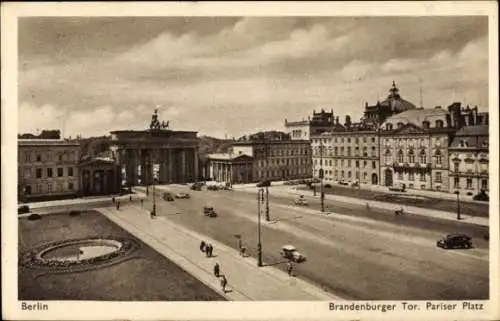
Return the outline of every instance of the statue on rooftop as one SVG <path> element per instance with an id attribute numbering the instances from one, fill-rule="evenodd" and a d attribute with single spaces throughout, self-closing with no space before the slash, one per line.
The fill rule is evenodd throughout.
<path id="1" fill-rule="evenodd" d="M 153 130 L 157 130 L 168 129 L 169 125 L 169 121 L 165 122 L 165 121 L 160 122 L 158 118 L 158 108 L 156 108 L 152 116 L 150 124 L 150 129 Z"/>

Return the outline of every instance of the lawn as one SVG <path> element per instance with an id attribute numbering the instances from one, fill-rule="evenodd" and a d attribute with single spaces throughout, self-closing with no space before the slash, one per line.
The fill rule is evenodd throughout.
<path id="1" fill-rule="evenodd" d="M 85 238 L 128 238 L 133 239 L 139 244 L 139 248 L 126 259 L 118 263 L 81 272 L 67 273 L 58 273 L 41 270 L 19 267 L 18 300 L 91 300 L 114 301 L 201 301 L 224 300 L 224 298 L 151 248 L 118 226 L 96 211 L 87 211 L 78 216 L 71 216 L 67 213 L 61 213 L 43 216 L 41 220 L 35 221 L 29 221 L 25 218 L 19 219 L 19 248 L 20 254 L 33 248 L 42 243 L 61 240 Z"/>

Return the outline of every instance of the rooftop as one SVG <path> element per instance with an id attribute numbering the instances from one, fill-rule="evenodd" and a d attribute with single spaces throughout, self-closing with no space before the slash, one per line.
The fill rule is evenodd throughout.
<path id="1" fill-rule="evenodd" d="M 456 136 L 488 136 L 489 134 L 489 126 L 487 125 L 474 125 L 472 126 L 465 126 L 460 129 L 456 134 Z"/>
<path id="2" fill-rule="evenodd" d="M 18 145 L 21 146 L 61 146 L 59 145 L 66 146 L 80 146 L 80 142 L 76 140 L 58 139 L 18 139 Z"/>

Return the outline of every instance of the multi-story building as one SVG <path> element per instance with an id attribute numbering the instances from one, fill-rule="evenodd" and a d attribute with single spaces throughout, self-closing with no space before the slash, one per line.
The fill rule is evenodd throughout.
<path id="1" fill-rule="evenodd" d="M 329 112 L 327 112 L 322 108 L 321 111 L 317 113 L 313 110 L 313 116 L 308 118 L 306 121 L 305 119 L 298 121 L 289 121 L 285 118 L 285 130 L 290 136 L 292 140 L 310 140 L 311 136 L 317 135 L 323 132 L 332 130 L 335 124 L 335 120 L 334 116 L 333 109 Z M 338 122 L 338 116 L 337 119 Z"/>
<path id="2" fill-rule="evenodd" d="M 76 194 L 79 190 L 79 175 L 77 166 L 79 158 L 80 145 L 78 141 L 74 141 L 55 139 L 18 139 L 18 181 L 20 194 L 19 200 L 28 200 L 35 199 L 39 197 L 57 197 Z"/>
<path id="3" fill-rule="evenodd" d="M 253 172 L 252 167 L 253 161 L 253 157 L 250 156 L 241 152 L 236 154 L 232 153 L 219 153 L 207 155 L 208 165 L 208 176 L 213 180 L 220 182 L 226 182 L 230 184 L 240 184 L 253 182 Z"/>
<path id="4" fill-rule="evenodd" d="M 380 156 L 382 185 L 413 189 L 419 189 L 443 191 L 449 191 L 449 183 L 448 174 L 449 170 L 448 155 L 448 146 L 458 125 L 452 121 L 454 113 L 450 107 L 448 111 L 439 106 L 433 109 L 414 109 L 392 116 L 383 123 L 379 131 L 381 146 Z"/>
<path id="5" fill-rule="evenodd" d="M 458 131 L 455 136 L 449 147 L 449 163 L 450 173 L 449 178 L 450 192 L 458 191 L 460 193 L 474 195 L 482 191 L 489 192 L 489 133 L 487 124 L 474 125 L 465 126 Z"/>
<path id="6" fill-rule="evenodd" d="M 378 185 L 380 181 L 380 157 L 378 127 L 389 116 L 417 108 L 413 104 L 403 99 L 394 81 L 386 99 L 372 106 L 366 104 L 363 118 L 358 122 L 351 122 L 350 116 L 346 116 L 344 124 L 340 124 L 337 116 L 333 125 L 329 131 L 312 136 L 313 166 L 313 176 L 318 178 L 320 168 L 324 169 L 324 181 L 342 181 Z"/>
<path id="7" fill-rule="evenodd" d="M 352 182 L 356 181 L 361 183 L 378 185 L 379 179 L 379 139 L 376 131 L 366 130 L 352 130 L 347 130 L 326 132 L 313 137 L 311 143 L 313 156 L 313 177 L 319 177 L 319 170 L 323 168 L 324 178 L 325 181 L 341 181 Z"/>
<path id="8" fill-rule="evenodd" d="M 308 140 L 290 140 L 253 139 L 255 140 L 240 141 L 233 144 L 231 152 L 235 155 L 245 154 L 253 158 L 251 180 L 254 182 L 266 180 L 288 180 L 306 178 L 310 178 L 312 174 L 310 143 Z"/>

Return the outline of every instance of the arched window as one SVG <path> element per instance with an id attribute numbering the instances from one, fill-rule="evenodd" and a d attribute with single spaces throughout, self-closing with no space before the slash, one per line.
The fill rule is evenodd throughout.
<path id="1" fill-rule="evenodd" d="M 387 124 L 386 125 L 386 130 L 392 130 L 393 129 L 393 125 L 389 123 Z"/>
<path id="2" fill-rule="evenodd" d="M 430 123 L 427 121 L 423 121 L 422 124 L 423 128 L 428 129 L 430 127 Z"/>
<path id="3" fill-rule="evenodd" d="M 440 150 L 436 150 L 435 155 L 436 160 L 436 164 L 441 165 L 442 163 L 442 156 Z"/>
<path id="4" fill-rule="evenodd" d="M 443 128 L 444 124 L 442 120 L 436 120 L 435 125 L 436 128 Z"/>
<path id="5" fill-rule="evenodd" d="M 397 122 L 397 127 L 398 129 L 403 127 L 405 125 L 401 122 L 399 122 L 398 124 Z"/>
<path id="6" fill-rule="evenodd" d="M 420 163 L 423 164 L 427 163 L 427 159 L 426 155 L 425 150 L 422 149 L 420 153 Z"/>
<path id="7" fill-rule="evenodd" d="M 415 163 L 415 156 L 413 148 L 412 150 L 411 148 L 408 154 L 408 162 L 411 163 Z"/>
<path id="8" fill-rule="evenodd" d="M 404 161 L 404 155 L 402 150 L 399 150 L 398 153 L 398 162 L 403 163 Z"/>

